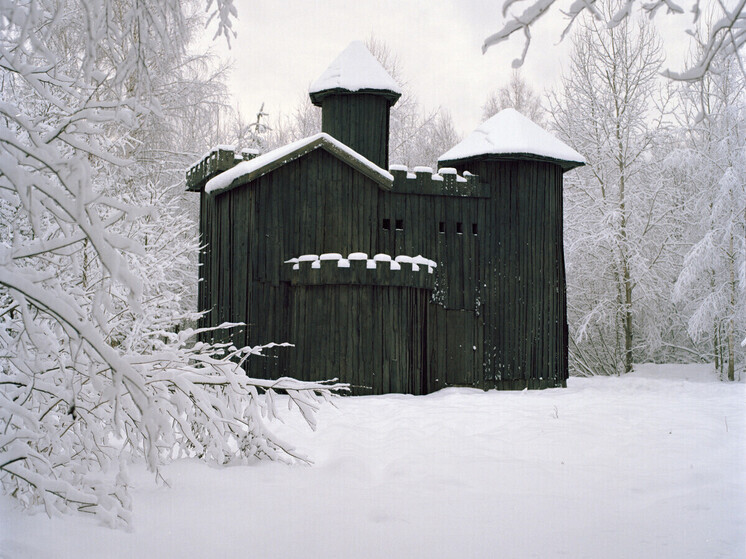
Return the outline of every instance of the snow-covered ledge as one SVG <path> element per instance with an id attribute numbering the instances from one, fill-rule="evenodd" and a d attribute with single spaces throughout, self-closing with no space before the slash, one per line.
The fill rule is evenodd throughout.
<path id="1" fill-rule="evenodd" d="M 365 262 L 365 268 L 371 270 L 377 269 L 379 264 L 393 271 L 398 271 L 402 269 L 402 264 L 408 265 L 411 271 L 418 272 L 423 266 L 430 275 L 437 266 L 437 262 L 419 255 L 414 256 L 400 255 L 393 257 L 387 254 L 376 254 L 370 259 L 366 253 L 356 252 L 349 254 L 347 258 L 338 253 L 328 253 L 319 255 L 313 254 L 307 254 L 287 260 L 283 263 L 293 265 L 292 270 L 299 270 L 302 264 L 310 264 L 311 269 L 320 269 L 323 262 L 334 262 L 337 268 L 350 268 L 350 262 Z"/>

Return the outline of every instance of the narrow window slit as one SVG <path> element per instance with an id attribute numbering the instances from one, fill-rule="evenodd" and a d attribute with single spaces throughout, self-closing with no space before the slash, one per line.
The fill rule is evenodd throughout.
<path id="1" fill-rule="evenodd" d="M 475 236 L 479 235 L 478 234 L 478 228 L 476 223 L 472 223 L 472 234 Z"/>
<path id="2" fill-rule="evenodd" d="M 461 222 L 457 222 L 456 225 L 456 233 L 459 234 L 463 234 L 463 225 Z"/>
<path id="3" fill-rule="evenodd" d="M 446 230 L 445 226 L 445 222 L 441 221 L 440 223 L 439 221 L 439 233 L 441 234 L 445 234 Z"/>
<path id="4" fill-rule="evenodd" d="M 383 219 L 382 224 L 383 231 L 384 230 L 390 230 L 390 219 Z"/>
<path id="5" fill-rule="evenodd" d="M 396 219 L 395 223 L 396 229 L 397 230 L 404 230 L 403 219 Z"/>

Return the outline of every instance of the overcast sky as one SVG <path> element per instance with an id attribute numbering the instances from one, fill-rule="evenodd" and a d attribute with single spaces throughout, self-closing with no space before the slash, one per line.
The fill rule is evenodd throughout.
<path id="1" fill-rule="evenodd" d="M 279 113 L 290 113 L 311 84 L 352 40 L 364 40 L 372 35 L 386 44 L 397 56 L 406 84 L 425 108 L 449 110 L 460 135 L 472 130 L 481 122 L 481 108 L 490 92 L 507 82 L 511 71 L 510 62 L 522 52 L 521 36 L 481 54 L 483 39 L 499 29 L 502 19 L 499 0 L 431 0 L 427 2 L 412 0 L 279 0 L 273 1 L 235 0 L 239 15 L 235 24 L 238 35 L 229 51 L 221 40 L 213 44 L 221 56 L 233 59 L 234 69 L 229 83 L 234 99 L 246 115 L 254 115 L 262 102 L 273 120 Z M 533 40 L 527 60 L 521 71 L 535 90 L 542 91 L 556 85 L 569 53 L 570 41 L 558 42 L 566 21 L 563 15 L 556 11 L 547 16 L 532 32 Z M 681 30 L 689 23 L 689 16 L 667 16 L 660 14 L 655 20 L 662 32 L 670 66 L 678 70 L 689 42 Z"/>

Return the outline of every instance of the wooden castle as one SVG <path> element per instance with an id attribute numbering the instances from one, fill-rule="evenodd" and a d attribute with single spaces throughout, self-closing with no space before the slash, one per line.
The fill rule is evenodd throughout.
<path id="1" fill-rule="evenodd" d="M 357 395 L 396 392 L 423 394 L 451 385 L 506 389 L 565 387 L 568 371 L 562 200 L 563 172 L 583 164 L 583 157 L 511 108 L 493 117 L 439 159 L 439 172 L 423 167 L 388 166 L 389 109 L 400 97 L 400 89 L 364 46 L 356 42 L 348 47 L 310 89 L 311 101 L 322 108 L 322 133 L 261 155 L 215 149 L 187 173 L 187 189 L 200 193 L 200 230 L 204 247 L 200 263 L 199 303 L 207 326 L 229 322 L 246 324 L 220 334 L 239 346 L 289 341 L 294 346 L 275 348 L 245 362 L 249 375 L 261 378 L 293 377 L 306 380 L 337 378 L 350 384 Z"/>

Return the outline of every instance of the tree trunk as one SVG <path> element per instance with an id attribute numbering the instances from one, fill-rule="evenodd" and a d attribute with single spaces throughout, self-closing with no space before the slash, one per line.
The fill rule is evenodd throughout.
<path id="1" fill-rule="evenodd" d="M 632 369 L 632 346 L 633 342 L 632 319 L 632 282 L 629 263 L 627 228 L 627 223 L 625 181 L 625 167 L 623 157 L 624 150 L 621 140 L 621 132 L 618 124 L 616 132 L 619 150 L 619 170 L 620 174 L 619 183 L 620 235 L 620 254 L 623 278 L 623 292 L 624 298 L 622 302 L 623 306 L 624 350 L 624 372 L 629 373 Z"/>
<path id="2" fill-rule="evenodd" d="M 735 264 L 734 243 L 732 232 L 729 237 L 729 254 L 730 292 L 730 316 L 728 320 L 727 346 L 728 354 L 728 381 L 735 381 L 735 350 L 734 348 L 735 344 L 734 333 L 735 327 L 734 320 L 735 322 L 736 292 Z"/>
<path id="3" fill-rule="evenodd" d="M 625 265 L 625 373 L 631 372 L 632 368 L 632 360 L 633 356 L 632 351 L 633 340 L 632 319 L 632 288 L 630 279 L 628 266 Z"/>

